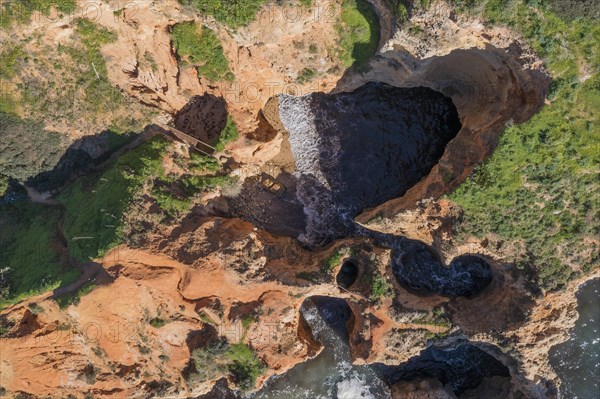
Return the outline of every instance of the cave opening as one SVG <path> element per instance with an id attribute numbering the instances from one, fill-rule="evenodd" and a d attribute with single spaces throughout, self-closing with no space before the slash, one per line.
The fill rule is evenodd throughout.
<path id="1" fill-rule="evenodd" d="M 336 278 L 336 283 L 343 288 L 347 289 L 351 287 L 356 281 L 358 277 L 359 272 L 359 268 L 357 264 L 354 260 L 346 260 L 343 264 Z"/>

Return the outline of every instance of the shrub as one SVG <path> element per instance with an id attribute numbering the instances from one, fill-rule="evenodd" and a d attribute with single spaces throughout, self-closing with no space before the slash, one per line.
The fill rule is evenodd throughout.
<path id="1" fill-rule="evenodd" d="M 392 288 L 385 278 L 385 277 L 381 275 L 377 271 L 372 277 L 371 288 L 371 292 L 370 299 L 373 301 L 378 301 L 381 297 L 388 296 L 392 294 Z"/>
<path id="2" fill-rule="evenodd" d="M 212 380 L 228 372 L 230 373 L 238 386 L 243 390 L 254 388 L 257 378 L 265 372 L 265 366 L 256 356 L 255 352 L 244 343 L 230 344 L 223 340 L 211 343 L 205 347 L 193 350 L 191 357 L 195 370 L 188 378 L 188 382 L 202 382 Z"/>
<path id="3" fill-rule="evenodd" d="M 200 26 L 194 22 L 185 22 L 175 25 L 172 29 L 173 43 L 178 55 L 182 60 L 187 61 L 196 67 L 199 76 L 204 77 L 210 81 L 227 80 L 233 80 L 233 76 L 230 71 L 228 61 L 223 52 L 223 49 L 218 38 L 212 30 L 206 27 Z"/>
<path id="4" fill-rule="evenodd" d="M 163 327 L 166 323 L 166 321 L 159 317 L 157 317 L 150 320 L 149 323 L 153 328 L 159 328 Z"/>
<path id="5" fill-rule="evenodd" d="M 254 388 L 257 378 L 264 373 L 266 369 L 262 362 L 257 357 L 253 350 L 241 342 L 237 344 L 232 344 L 226 354 L 229 361 L 228 369 L 237 384 L 242 390 L 246 390 Z"/>
<path id="6" fill-rule="evenodd" d="M 316 78 L 317 77 L 317 73 L 314 69 L 310 68 L 305 68 L 300 71 L 300 72 L 296 80 L 298 83 L 303 84 L 312 80 Z"/>
<path id="7" fill-rule="evenodd" d="M 92 282 L 88 282 L 82 287 L 74 293 L 70 295 L 57 299 L 56 301 L 62 310 L 70 305 L 78 305 L 82 297 L 88 294 L 95 288 L 96 288 L 96 284 Z"/>
<path id="8" fill-rule="evenodd" d="M 219 138 L 219 142 L 215 145 L 216 151 L 224 151 L 225 145 L 236 140 L 240 136 L 234 121 L 228 115 L 226 126 L 220 134 Z"/>
<path id="9" fill-rule="evenodd" d="M 181 4 L 190 6 L 200 13 L 213 16 L 216 20 L 229 26 L 235 28 L 246 25 L 253 21 L 256 15 L 263 5 L 268 0 L 230 0 L 226 1 L 216 0 L 179 0 Z M 303 5 L 308 5 L 308 0 L 301 0 Z"/>

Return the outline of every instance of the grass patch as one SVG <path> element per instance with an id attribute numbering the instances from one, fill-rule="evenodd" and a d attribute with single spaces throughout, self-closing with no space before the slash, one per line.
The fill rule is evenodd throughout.
<path id="1" fill-rule="evenodd" d="M 19 105 L 29 117 L 38 121 L 62 120 L 82 128 L 88 125 L 90 130 L 102 130 L 107 128 L 117 133 L 138 130 L 142 122 L 131 117 L 132 110 L 140 107 L 124 96 L 118 87 L 113 86 L 108 78 L 106 62 L 101 51 L 101 47 L 118 39 L 116 33 L 84 18 L 78 18 L 73 22 L 76 42 L 71 45 L 58 44 L 56 48 L 35 49 L 29 55 L 33 62 L 28 62 L 28 67 L 41 72 L 38 74 L 21 75 L 22 84 L 17 85 L 20 94 Z M 144 114 L 151 112 L 144 110 Z"/>
<path id="2" fill-rule="evenodd" d="M 88 282 L 81 288 L 76 292 L 71 295 L 56 299 L 56 301 L 61 309 L 64 309 L 71 305 L 75 305 L 75 306 L 79 304 L 82 297 L 88 294 L 95 288 L 96 288 L 96 284 L 92 282 Z"/>
<path id="3" fill-rule="evenodd" d="M 213 173 L 218 171 L 222 168 L 217 159 L 211 156 L 207 156 L 193 151 L 190 155 L 190 159 L 186 166 L 190 171 L 196 171 L 202 173 L 207 172 L 211 172 Z"/>
<path id="4" fill-rule="evenodd" d="M 95 175 L 83 177 L 76 181 L 58 196 L 58 200 L 62 202 L 66 209 L 66 215 L 64 223 L 64 231 L 73 254 L 78 259 L 84 261 L 103 256 L 109 249 L 123 242 L 123 215 L 127 210 L 132 201 L 141 191 L 145 183 L 151 178 L 163 175 L 162 157 L 165 152 L 169 142 L 160 136 L 156 136 L 139 147 L 120 157 L 103 172 Z"/>
<path id="5" fill-rule="evenodd" d="M 3 1 L 0 5 L 0 28 L 8 28 L 14 23 L 29 23 L 34 10 L 40 12 L 44 15 L 50 14 L 51 10 L 54 9 L 61 13 L 65 14 L 74 12 L 76 8 L 76 0 L 14 0 L 10 1 Z"/>
<path id="6" fill-rule="evenodd" d="M 342 7 L 341 22 L 336 27 L 339 37 L 339 57 L 344 67 L 348 68 L 354 66 L 361 68 L 366 66 L 367 62 L 376 54 L 380 33 L 380 29 L 378 19 L 374 11 L 366 0 L 343 0 Z"/>
<path id="7" fill-rule="evenodd" d="M 156 181 L 151 193 L 159 206 L 166 214 L 169 218 L 176 218 L 189 211 L 193 202 L 193 198 L 198 194 L 205 191 L 218 188 L 230 184 L 233 180 L 229 176 L 219 175 L 205 176 L 207 175 L 185 175 L 175 180 L 168 178 L 161 178 Z"/>
<path id="8" fill-rule="evenodd" d="M 204 322 L 211 325 L 216 326 L 216 323 L 210 318 L 206 312 L 202 311 L 200 311 L 199 313 L 198 311 L 199 318 Z"/>
<path id="9" fill-rule="evenodd" d="M 237 28 L 248 24 L 254 20 L 258 12 L 268 0 L 230 0 L 226 1 L 218 0 L 179 0 L 180 4 L 191 6 L 194 10 L 206 15 L 211 15 L 218 21 L 232 28 Z M 301 0 L 303 5 L 307 5 L 312 4 L 312 0 Z"/>
<path id="10" fill-rule="evenodd" d="M 57 247 L 57 228 L 60 217 L 60 210 L 55 207 L 50 207 L 25 201 L 16 201 L 0 206 L 0 269 L 8 266 L 9 270 L 3 273 L 6 285 L 0 292 L 0 309 L 20 301 L 28 297 L 40 294 L 76 280 L 80 274 L 78 269 L 67 267 L 61 263 L 60 253 Z"/>
<path id="11" fill-rule="evenodd" d="M 514 259 L 520 264 L 531 264 L 537 272 L 537 284 L 545 290 L 559 289 L 577 275 L 569 265 L 574 265 L 586 273 L 600 265 L 597 247 L 591 241 L 600 234 L 600 185 L 597 176 L 600 159 L 600 136 L 598 129 L 600 122 L 600 25 L 587 19 L 578 19 L 567 23 L 540 4 L 534 7 L 520 0 L 507 3 L 502 1 L 490 0 L 460 4 L 472 13 L 481 12 L 489 22 L 507 25 L 521 32 L 531 46 L 544 59 L 553 79 L 548 97 L 551 102 L 527 122 L 506 129 L 494 154 L 472 174 L 470 178 L 451 194 L 450 198 L 464 209 L 464 218 L 457 227 L 458 235 L 483 237 L 492 233 L 505 241 L 525 243 L 528 255 L 522 259 Z"/>
<path id="12" fill-rule="evenodd" d="M 229 63 L 223 52 L 223 49 L 218 38 L 212 30 L 193 22 L 185 22 L 175 25 L 172 29 L 172 35 L 174 47 L 182 61 L 188 62 L 196 67 L 199 76 L 207 79 L 211 81 L 228 80 L 232 81 L 234 77 L 229 68 Z"/>

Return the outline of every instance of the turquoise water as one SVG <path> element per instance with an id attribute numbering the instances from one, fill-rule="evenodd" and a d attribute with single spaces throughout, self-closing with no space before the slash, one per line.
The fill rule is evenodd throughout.
<path id="1" fill-rule="evenodd" d="M 564 343 L 553 347 L 550 352 L 550 362 L 562 381 L 560 392 L 560 399 L 600 399 L 600 279 L 595 279 L 581 286 L 577 294 L 579 317 L 574 328 L 570 332 L 570 339 Z"/>

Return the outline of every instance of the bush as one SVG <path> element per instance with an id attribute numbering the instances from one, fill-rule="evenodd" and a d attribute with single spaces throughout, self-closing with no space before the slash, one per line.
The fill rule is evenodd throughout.
<path id="1" fill-rule="evenodd" d="M 216 151 L 224 151 L 225 145 L 236 140 L 240 136 L 234 121 L 228 115 L 226 126 L 220 134 L 219 138 L 219 142 L 215 145 Z"/>
<path id="2" fill-rule="evenodd" d="M 379 300 L 381 297 L 390 296 L 392 293 L 392 288 L 385 278 L 385 277 L 378 273 L 374 273 L 373 277 L 372 275 L 371 292 L 370 299 L 373 301 Z"/>
<path id="3" fill-rule="evenodd" d="M 265 372 L 265 367 L 261 361 L 256 356 L 253 350 L 244 344 L 240 343 L 231 345 L 226 355 L 230 362 L 228 368 L 238 386 L 243 390 L 246 390 L 254 388 L 257 378 Z"/>
<path id="4" fill-rule="evenodd" d="M 296 80 L 298 83 L 303 84 L 312 80 L 316 78 L 317 77 L 317 73 L 314 69 L 310 68 L 303 68 L 305 69 L 301 70 Z"/>
<path id="5" fill-rule="evenodd" d="M 254 388 L 257 378 L 265 372 L 265 367 L 261 361 L 257 358 L 255 352 L 244 343 L 230 344 L 223 340 L 212 343 L 202 348 L 198 348 L 193 351 L 191 357 L 195 370 L 188 378 L 188 382 L 203 382 L 212 380 L 229 372 L 238 386 L 243 390 Z"/>
<path id="6" fill-rule="evenodd" d="M 229 26 L 235 28 L 246 25 L 253 21 L 256 15 L 263 5 L 268 0 L 230 0 L 226 1 L 218 0 L 179 0 L 181 4 L 190 6 L 200 13 L 213 16 L 216 20 Z M 308 5 L 308 0 L 301 0 L 303 5 Z"/>
<path id="7" fill-rule="evenodd" d="M 6 113 L 0 111 L 0 156 L 0 174 L 23 182 L 39 173 L 51 170 L 57 163 L 67 147 L 66 138 L 57 133 L 45 131 L 41 123 L 34 122 L 30 120 L 24 120 L 14 115 Z"/>
<path id="8" fill-rule="evenodd" d="M 208 28 L 199 25 L 194 22 L 185 22 L 175 25 L 172 29 L 173 43 L 179 57 L 195 66 L 200 77 L 204 77 L 210 81 L 227 80 L 233 80 L 233 76 L 229 69 L 229 64 L 219 40 L 213 31 Z"/>
<path id="9" fill-rule="evenodd" d="M 74 293 L 70 295 L 56 299 L 56 301 L 61 309 L 64 309 L 71 305 L 78 305 L 82 297 L 88 294 L 95 288 L 96 288 L 96 284 L 92 282 L 88 282 L 82 287 Z"/>

